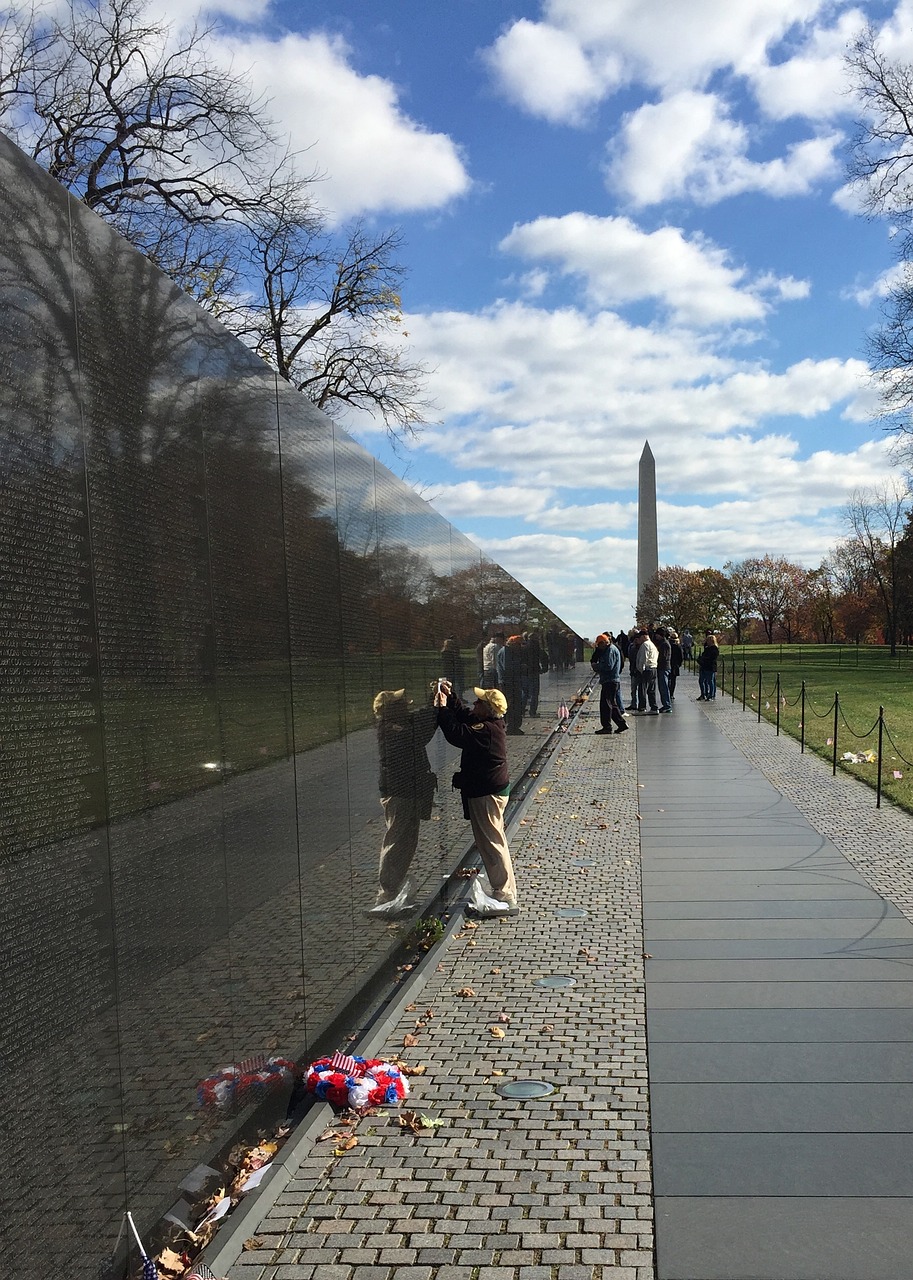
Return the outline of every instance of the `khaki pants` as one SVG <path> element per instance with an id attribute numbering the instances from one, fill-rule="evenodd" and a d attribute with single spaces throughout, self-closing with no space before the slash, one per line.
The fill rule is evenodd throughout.
<path id="1" fill-rule="evenodd" d="M 420 830 L 420 816 L 415 798 L 408 796 L 381 797 L 386 827 L 380 854 L 378 878 L 379 886 L 377 897 L 378 904 L 390 901 L 396 897 L 403 885 L 416 851 Z"/>
<path id="2" fill-rule="evenodd" d="M 471 826 L 476 846 L 484 864 L 494 899 L 516 905 L 517 893 L 512 862 L 504 829 L 504 814 L 507 803 L 507 796 L 466 797 Z"/>

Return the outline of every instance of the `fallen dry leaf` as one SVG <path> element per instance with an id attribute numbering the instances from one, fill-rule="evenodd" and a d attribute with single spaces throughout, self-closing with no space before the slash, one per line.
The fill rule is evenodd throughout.
<path id="1" fill-rule="evenodd" d="M 404 1007 L 405 1011 L 410 1012 L 414 1011 L 417 1007 L 414 1002 Z"/>
<path id="2" fill-rule="evenodd" d="M 467 986 L 459 989 L 456 994 L 461 997 L 467 998 L 475 996 L 476 992 L 472 988 Z"/>
<path id="3" fill-rule="evenodd" d="M 489 971 L 491 975 L 500 975 L 502 971 L 500 968 L 493 968 Z"/>
<path id="4" fill-rule="evenodd" d="M 400 1065 L 401 1073 L 407 1076 L 420 1076 L 426 1073 L 427 1067 L 424 1063 L 416 1066 L 412 1066 Z"/>
<path id="5" fill-rule="evenodd" d="M 403 1043 L 403 1047 L 408 1048 L 415 1047 L 419 1042 L 419 1036 L 410 1033 L 404 1034 Z"/>
<path id="6" fill-rule="evenodd" d="M 335 1148 L 334 1153 L 337 1156 L 345 1154 L 357 1146 L 359 1141 L 355 1134 L 349 1136 Z"/>
<path id="7" fill-rule="evenodd" d="M 264 1242 L 260 1239 L 255 1237 L 251 1237 L 245 1240 L 242 1247 L 244 1251 L 249 1251 L 262 1248 Z"/>
<path id="8" fill-rule="evenodd" d="M 319 1143 L 333 1139 L 337 1139 L 342 1137 L 338 1130 L 328 1128 L 315 1140 Z"/>
<path id="9" fill-rule="evenodd" d="M 502 1039 L 506 1037 L 506 1033 L 500 1026 L 493 1025 L 488 1028 L 493 1038 Z"/>
<path id="10" fill-rule="evenodd" d="M 550 1033 L 554 1032 L 554 1024 L 544 1024 L 541 1029 L 545 1033 Z"/>
<path id="11" fill-rule="evenodd" d="M 498 1021 L 502 1023 L 510 1023 L 510 1015 L 505 1011 L 501 1011 L 498 1016 Z"/>
<path id="12" fill-rule="evenodd" d="M 500 1069 L 494 1069 L 490 1072 L 492 1076 L 505 1076 L 505 1071 Z"/>

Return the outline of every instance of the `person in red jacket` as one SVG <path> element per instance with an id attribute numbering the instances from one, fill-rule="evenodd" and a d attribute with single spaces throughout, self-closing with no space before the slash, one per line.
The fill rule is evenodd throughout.
<path id="1" fill-rule="evenodd" d="M 454 784 L 461 791 L 464 813 L 470 821 L 475 843 L 484 865 L 495 901 L 505 904 L 510 914 L 517 910 L 517 892 L 512 862 L 504 827 L 504 815 L 510 790 L 504 717 L 508 702 L 501 690 L 474 688 L 476 702 L 470 707 L 455 696 L 449 681 L 443 679 L 435 699 L 439 725 L 447 741 L 461 749 L 460 771 L 454 776 Z"/>

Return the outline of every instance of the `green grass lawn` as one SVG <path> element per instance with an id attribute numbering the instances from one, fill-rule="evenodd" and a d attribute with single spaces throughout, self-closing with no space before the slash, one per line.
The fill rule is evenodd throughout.
<path id="1" fill-rule="evenodd" d="M 913 652 L 902 648 L 894 658 L 886 648 L 862 645 L 781 645 L 725 646 L 721 650 L 720 693 L 724 678 L 726 694 L 745 704 L 747 713 L 760 714 L 775 723 L 779 706 L 780 731 L 800 740 L 802 736 L 802 681 L 805 685 L 804 748 L 832 761 L 836 741 L 838 766 L 876 788 L 877 763 L 855 763 L 842 760 L 843 753 L 878 752 L 879 707 L 884 707 L 881 795 L 913 813 L 913 727 Z M 839 694 L 837 722 L 835 739 L 835 699 Z"/>

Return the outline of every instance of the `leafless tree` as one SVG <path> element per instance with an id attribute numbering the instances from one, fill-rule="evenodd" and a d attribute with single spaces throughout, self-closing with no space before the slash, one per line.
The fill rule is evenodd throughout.
<path id="1" fill-rule="evenodd" d="M 896 653 L 898 616 L 903 606 L 898 549 L 904 535 L 911 508 L 911 494 L 906 484 L 894 481 L 880 486 L 856 490 L 843 512 L 844 521 L 878 591 L 883 610 L 885 637 L 891 648 L 892 654 Z"/>
<path id="2" fill-rule="evenodd" d="M 264 102 L 256 97 L 247 78 L 212 55 L 212 28 L 197 25 L 185 31 L 149 16 L 149 0 L 70 0 L 65 8 L 10 10 L 0 26 L 0 122 L 13 140 L 271 363 L 279 373 L 328 412 L 347 407 L 380 415 L 392 440 L 414 433 L 429 409 L 421 394 L 427 368 L 407 358 L 400 292 L 404 272 L 396 258 L 402 244 L 396 231 L 372 237 L 362 225 L 332 235 L 314 197 L 314 176 L 300 173 L 297 160 L 287 152 Z"/>
<path id="3" fill-rule="evenodd" d="M 292 189 L 280 208 L 269 209 L 253 221 L 247 249 L 251 270 L 262 283 L 262 294 L 237 311 L 236 331 L 287 380 L 307 395 L 319 407 L 330 411 L 338 404 L 380 415 L 392 440 L 412 434 L 431 408 L 421 395 L 428 368 L 407 359 L 400 292 L 404 271 L 396 257 L 402 242 L 396 231 L 373 237 L 359 223 L 352 228 L 341 254 L 308 204 Z"/>
<path id="4" fill-rule="evenodd" d="M 888 415 L 887 430 L 909 432 L 913 427 L 913 260 L 913 65 L 889 58 L 879 46 L 875 30 L 868 26 L 856 40 L 846 59 L 850 85 L 861 109 L 847 173 L 870 216 L 888 218 L 904 232 L 896 240 L 900 271 L 883 304 L 883 322 L 871 333 L 866 344 L 884 408 Z"/>

